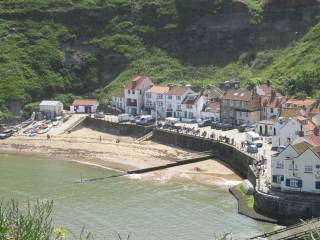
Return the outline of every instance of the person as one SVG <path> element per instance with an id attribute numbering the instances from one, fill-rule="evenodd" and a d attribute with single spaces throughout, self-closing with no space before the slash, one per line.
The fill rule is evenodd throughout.
<path id="1" fill-rule="evenodd" d="M 100 135 L 99 140 L 100 144 L 102 141 L 102 137 Z"/>
<path id="2" fill-rule="evenodd" d="M 50 140 L 50 136 L 51 135 L 47 134 L 47 140 Z"/>

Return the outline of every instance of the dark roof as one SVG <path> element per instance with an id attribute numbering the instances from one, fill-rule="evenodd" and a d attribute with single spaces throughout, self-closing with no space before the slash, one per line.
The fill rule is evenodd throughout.
<path id="1" fill-rule="evenodd" d="M 209 88 L 204 90 L 203 95 L 207 96 L 209 99 L 213 99 L 220 98 L 222 97 L 224 92 L 219 88 L 217 87 L 211 87 Z"/>
<path id="2" fill-rule="evenodd" d="M 262 84 L 258 86 L 257 85 L 257 89 L 260 94 L 260 95 L 265 96 L 271 96 L 272 90 L 273 90 L 272 85 L 268 84 L 270 85 L 266 84 Z"/>
<path id="3" fill-rule="evenodd" d="M 197 102 L 200 97 L 200 95 L 198 94 L 191 94 L 187 96 L 186 97 L 183 101 L 182 104 L 186 104 L 191 105 Z"/>
<path id="4" fill-rule="evenodd" d="M 209 102 L 205 110 L 205 112 L 219 112 L 220 110 L 220 103 L 218 102 Z"/>

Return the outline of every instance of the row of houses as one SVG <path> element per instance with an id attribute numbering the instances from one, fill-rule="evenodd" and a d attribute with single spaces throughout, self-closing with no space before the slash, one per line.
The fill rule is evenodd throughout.
<path id="1" fill-rule="evenodd" d="M 112 98 L 112 106 L 119 109 L 124 112 L 134 115 L 138 115 L 149 114 L 159 118 L 174 117 L 186 121 L 191 121 L 202 118 L 206 118 L 220 122 L 220 104 L 212 104 L 208 103 L 208 97 L 202 93 L 197 93 L 193 91 L 189 85 L 184 87 L 170 86 L 164 86 L 154 85 L 152 81 L 147 77 L 138 76 L 129 80 L 125 87 L 115 94 Z"/>
<path id="2" fill-rule="evenodd" d="M 276 92 L 272 87 L 272 85 L 267 83 L 256 86 L 248 86 L 241 89 L 239 81 L 233 81 L 221 83 L 219 87 L 209 87 L 199 92 L 194 92 L 189 84 L 184 87 L 179 87 L 171 85 L 167 86 L 154 85 L 149 77 L 136 76 L 129 80 L 125 86 L 112 97 L 112 106 L 124 112 L 134 115 L 150 114 L 158 118 L 173 117 L 178 118 L 183 121 L 189 121 L 197 119 L 210 119 L 217 122 L 228 123 L 234 125 L 248 124 L 247 125 L 257 124 L 257 131 L 262 135 L 277 135 L 281 127 L 275 122 L 288 121 L 288 120 L 281 120 L 282 115 L 286 115 L 286 109 L 293 109 L 305 112 L 305 114 L 313 112 L 320 104 L 318 100 L 297 100 L 291 99 Z"/>

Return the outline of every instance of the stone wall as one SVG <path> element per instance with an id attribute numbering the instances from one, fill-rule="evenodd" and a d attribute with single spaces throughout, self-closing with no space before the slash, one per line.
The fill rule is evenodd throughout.
<path id="1" fill-rule="evenodd" d="M 141 137 L 152 131 L 153 127 L 149 127 L 139 126 L 131 124 L 124 124 L 113 122 L 106 121 L 98 119 L 91 118 L 87 117 L 89 118 L 86 118 L 83 124 L 83 126 L 99 131 L 108 133 L 116 135 L 125 135 L 135 137 Z"/>
<path id="2" fill-rule="evenodd" d="M 288 222 L 288 218 L 297 219 L 302 218 L 307 219 L 313 217 L 320 217 L 320 205 L 319 196 L 302 194 L 288 193 L 285 194 L 280 192 L 278 193 L 274 193 L 271 195 L 255 191 L 254 195 L 255 199 L 254 207 L 256 211 L 267 216 L 274 217 L 280 220 L 280 222 Z"/>
<path id="3" fill-rule="evenodd" d="M 253 161 L 253 157 L 245 153 L 240 151 L 233 146 L 222 142 L 206 138 L 203 138 L 195 136 L 177 133 L 175 132 L 158 129 L 153 129 L 153 140 L 159 142 L 197 151 L 213 151 L 214 155 L 223 163 L 227 165 L 238 174 L 243 178 L 247 178 L 248 175 L 249 165 L 251 165 Z"/>

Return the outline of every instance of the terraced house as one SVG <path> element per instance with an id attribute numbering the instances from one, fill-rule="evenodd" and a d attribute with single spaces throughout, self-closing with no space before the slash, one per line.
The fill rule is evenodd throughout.
<path id="1" fill-rule="evenodd" d="M 221 107 L 220 105 L 221 112 L 220 116 L 223 123 L 227 123 L 235 125 L 248 124 L 253 124 L 260 120 L 261 99 L 259 95 L 257 94 L 256 87 L 246 87 L 248 88 L 234 89 L 229 89 L 224 95 L 221 99 Z"/>

